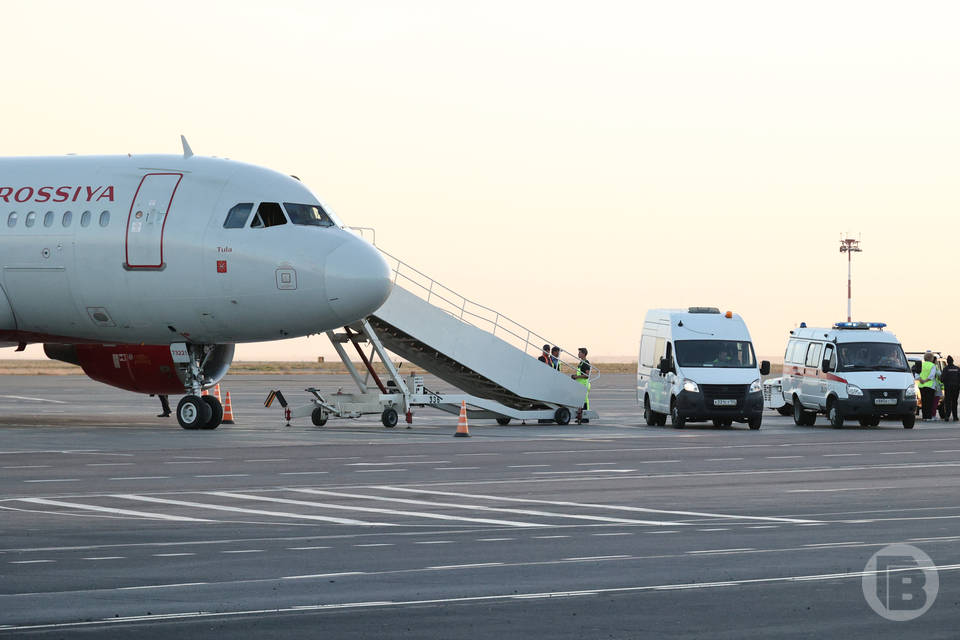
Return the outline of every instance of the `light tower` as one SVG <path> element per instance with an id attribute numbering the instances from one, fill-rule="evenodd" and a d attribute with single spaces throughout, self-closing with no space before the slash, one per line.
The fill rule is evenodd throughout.
<path id="1" fill-rule="evenodd" d="M 842 236 L 840 242 L 840 252 L 848 255 L 848 314 L 847 321 L 851 323 L 851 299 L 852 287 L 851 282 L 852 260 L 852 253 L 863 251 L 860 247 L 860 238 L 854 239 L 849 236 L 845 237 Z"/>

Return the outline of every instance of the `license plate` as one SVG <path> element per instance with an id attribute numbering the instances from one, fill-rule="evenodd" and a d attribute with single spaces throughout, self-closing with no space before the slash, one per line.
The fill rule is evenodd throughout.
<path id="1" fill-rule="evenodd" d="M 874 400 L 875 405 L 893 405 L 897 404 L 898 400 L 894 398 L 878 398 Z"/>
<path id="2" fill-rule="evenodd" d="M 737 406 L 737 400 L 735 399 L 713 399 L 713 406 Z"/>

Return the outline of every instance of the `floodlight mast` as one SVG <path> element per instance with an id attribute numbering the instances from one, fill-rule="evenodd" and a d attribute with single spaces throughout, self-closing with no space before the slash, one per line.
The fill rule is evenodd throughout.
<path id="1" fill-rule="evenodd" d="M 840 244 L 840 252 L 848 255 L 848 312 L 847 321 L 852 322 L 851 311 L 852 285 L 851 283 L 852 263 L 852 253 L 857 252 L 862 252 L 860 245 L 860 241 L 859 236 L 856 240 L 848 236 L 846 237 L 841 237 Z"/>

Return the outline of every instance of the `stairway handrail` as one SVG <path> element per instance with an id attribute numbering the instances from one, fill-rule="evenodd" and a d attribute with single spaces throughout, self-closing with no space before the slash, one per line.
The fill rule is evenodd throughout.
<path id="1" fill-rule="evenodd" d="M 468 316 L 493 326 L 491 332 L 495 337 L 498 330 L 515 338 L 522 346 L 524 353 L 530 355 L 530 349 L 534 348 L 534 355 L 538 356 L 542 351 L 542 344 L 557 345 L 552 341 L 548 340 L 516 321 L 487 306 L 474 302 L 381 248 L 375 247 L 385 256 L 396 263 L 396 267 L 391 269 L 394 273 L 394 285 L 400 278 L 426 292 L 425 300 L 450 314 L 469 325 L 485 328 L 469 321 L 463 317 Z M 561 348 L 560 366 L 574 373 L 578 372 L 581 362 L 579 357 Z M 588 379 L 592 382 L 599 378 L 600 373 L 594 364 L 590 362 L 590 372 Z M 401 271 L 407 270 L 426 280 L 427 285 Z M 494 315 L 493 320 L 473 311 L 474 308 Z M 432 299 L 438 299 L 452 308 L 446 309 L 434 303 Z M 452 300 L 437 292 L 438 287 L 452 296 Z M 369 228 L 349 227 L 357 231 L 373 230 Z M 567 356 L 567 362 L 562 358 Z M 456 314 L 452 309 L 458 310 Z"/>

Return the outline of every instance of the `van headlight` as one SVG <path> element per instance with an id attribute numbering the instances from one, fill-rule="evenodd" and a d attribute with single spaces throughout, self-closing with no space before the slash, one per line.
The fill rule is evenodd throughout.
<path id="1" fill-rule="evenodd" d="M 691 380 L 686 380 L 683 385 L 683 390 L 694 393 L 699 393 L 700 391 L 697 383 Z"/>
<path id="2" fill-rule="evenodd" d="M 855 396 L 859 397 L 860 396 L 864 396 L 862 390 L 858 387 L 854 385 L 847 385 L 847 390 L 848 396 Z"/>
<path id="3" fill-rule="evenodd" d="M 751 383 L 749 390 L 750 393 L 755 393 L 762 392 L 762 384 L 759 378 Z"/>
<path id="4" fill-rule="evenodd" d="M 904 396 L 907 398 L 916 398 L 916 389 L 915 385 L 911 385 L 905 389 Z"/>

